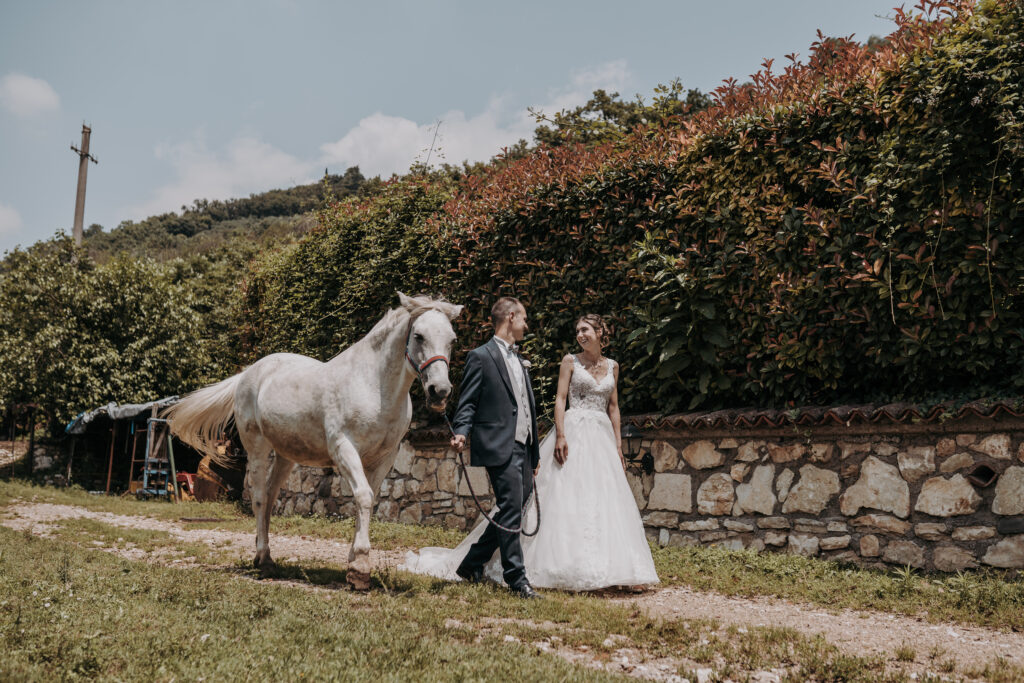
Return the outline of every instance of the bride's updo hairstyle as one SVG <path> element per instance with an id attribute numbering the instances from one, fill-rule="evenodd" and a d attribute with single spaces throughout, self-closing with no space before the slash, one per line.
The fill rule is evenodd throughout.
<path id="1" fill-rule="evenodd" d="M 602 316 L 593 313 L 589 313 L 581 316 L 576 322 L 574 326 L 574 330 L 581 322 L 585 322 L 593 328 L 597 335 L 599 344 L 603 348 L 607 343 L 610 331 Z"/>

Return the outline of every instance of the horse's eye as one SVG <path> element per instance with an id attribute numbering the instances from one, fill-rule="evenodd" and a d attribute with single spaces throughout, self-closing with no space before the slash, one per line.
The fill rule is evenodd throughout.
<path id="1" fill-rule="evenodd" d="M 423 335 L 418 333 L 414 335 L 414 338 L 417 343 L 423 343 L 424 339 Z"/>

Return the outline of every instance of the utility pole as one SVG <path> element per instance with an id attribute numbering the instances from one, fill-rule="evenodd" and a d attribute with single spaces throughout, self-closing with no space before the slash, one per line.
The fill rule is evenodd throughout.
<path id="1" fill-rule="evenodd" d="M 73 231 L 73 235 L 76 246 L 81 246 L 83 241 L 83 225 L 88 161 L 98 164 L 98 162 L 89 152 L 91 128 L 83 123 L 81 149 L 77 148 L 72 144 L 71 149 L 79 154 L 80 160 Z"/>

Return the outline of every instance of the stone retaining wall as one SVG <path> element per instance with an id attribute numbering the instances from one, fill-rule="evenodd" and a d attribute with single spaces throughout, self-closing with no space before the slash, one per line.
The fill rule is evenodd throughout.
<path id="1" fill-rule="evenodd" d="M 973 417 L 940 423 L 720 430 L 663 429 L 648 433 L 656 471 L 648 475 L 631 466 L 627 476 L 651 540 L 666 546 L 708 545 L 782 551 L 867 564 L 902 565 L 951 571 L 983 566 L 1024 569 L 1024 420 L 1017 417 L 989 418 Z M 380 519 L 468 528 L 478 515 L 453 455 L 435 435 L 413 433 L 403 446 L 393 472 L 383 484 L 374 514 Z M 351 515 L 355 510 L 347 486 L 331 471 L 297 467 L 282 490 L 277 509 L 283 513 Z M 471 484 L 489 505 L 492 500 L 484 470 L 470 467 Z M 983 486 L 989 473 L 997 476 L 993 483 Z"/>

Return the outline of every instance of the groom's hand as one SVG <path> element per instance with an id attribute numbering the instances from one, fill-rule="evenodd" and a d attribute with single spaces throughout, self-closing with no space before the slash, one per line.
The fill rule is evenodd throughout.
<path id="1" fill-rule="evenodd" d="M 466 444 L 466 436 L 459 434 L 453 436 L 450 442 L 451 447 L 457 451 L 461 453 L 464 449 Z"/>

